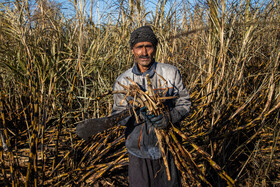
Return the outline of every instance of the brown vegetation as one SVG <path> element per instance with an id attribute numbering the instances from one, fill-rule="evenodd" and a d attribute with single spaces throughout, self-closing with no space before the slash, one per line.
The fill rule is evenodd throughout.
<path id="1" fill-rule="evenodd" d="M 114 14 L 108 12 L 101 16 L 98 24 L 93 21 L 92 11 L 88 17 L 84 9 L 84 1 L 73 1 L 74 15 L 65 17 L 60 9 L 62 5 L 40 0 L 33 4 L 29 1 L 6 1 L 0 3 L 0 137 L 0 160 L 1 164 L 0 185 L 54 185 L 58 186 L 91 185 L 126 186 L 128 158 L 124 144 L 124 127 L 116 127 L 96 135 L 88 141 L 80 140 L 75 133 L 75 123 L 83 119 L 102 117 L 110 114 L 113 101 L 111 95 L 105 98 L 96 98 L 110 90 L 117 76 L 134 64 L 128 43 L 129 35 L 136 27 L 148 24 L 152 26 L 160 41 L 156 56 L 157 61 L 176 65 L 181 71 L 185 84 L 190 92 L 193 104 L 192 111 L 179 129 L 173 128 L 166 137 L 171 137 L 169 144 L 173 149 L 181 151 L 181 170 L 185 172 L 185 185 L 204 184 L 215 186 L 231 185 L 232 181 L 238 186 L 280 185 L 280 177 L 279 127 L 280 88 L 279 60 L 280 54 L 279 35 L 280 27 L 279 23 L 280 7 L 279 1 L 271 0 L 257 3 L 253 1 L 222 1 L 210 0 L 192 5 L 182 1 L 157 0 L 156 11 L 150 12 L 144 1 L 113 1 L 111 9 Z M 96 2 L 90 1 L 89 6 Z"/>

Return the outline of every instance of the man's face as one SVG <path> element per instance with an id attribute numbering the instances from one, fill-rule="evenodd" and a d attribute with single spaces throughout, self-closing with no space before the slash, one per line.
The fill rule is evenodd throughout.
<path id="1" fill-rule="evenodd" d="M 150 42 L 137 42 L 132 49 L 132 52 L 134 56 L 140 70 L 142 72 L 146 70 L 147 70 L 151 63 L 154 57 L 156 50 L 152 43 Z"/>

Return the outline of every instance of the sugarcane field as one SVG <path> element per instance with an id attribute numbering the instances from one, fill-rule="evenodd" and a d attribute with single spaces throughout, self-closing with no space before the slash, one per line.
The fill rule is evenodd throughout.
<path id="1" fill-rule="evenodd" d="M 176 168 L 180 174 L 180 186 L 211 186 L 215 187 L 234 186 L 280 186 L 280 17 L 280 1 L 276 0 L 255 1 L 251 0 L 220 1 L 216 0 L 158 0 L 154 1 L 136 0 L 36 0 L 2 0 L 0 6 L 0 186 L 129 186 L 128 172 L 129 160 L 125 134 L 126 126 L 119 123 L 127 117 L 133 116 L 137 122 L 142 108 L 157 116 L 168 112 L 164 101 L 175 100 L 178 96 L 166 96 L 169 88 L 165 76 L 154 70 L 160 81 L 160 87 L 153 84 L 148 74 L 144 78 L 147 83 L 147 90 L 143 90 L 135 81 L 128 77 L 123 78 L 130 84 L 126 85 L 117 81 L 118 76 L 133 66 L 135 61 L 130 44 L 130 35 L 137 28 L 147 25 L 152 28 L 158 40 L 154 57 L 156 62 L 169 64 L 177 67 L 190 98 L 191 104 L 190 111 L 178 127 L 169 121 L 167 129 L 154 129 L 164 164 L 164 169 L 169 181 L 173 175 L 166 154 L 171 152 Z M 114 94 L 122 94 L 124 98 L 121 103 L 130 98 L 128 109 L 116 115 L 111 115 L 114 103 Z M 115 82 L 122 90 L 112 90 Z M 95 124 L 89 128 L 88 123 Z"/>

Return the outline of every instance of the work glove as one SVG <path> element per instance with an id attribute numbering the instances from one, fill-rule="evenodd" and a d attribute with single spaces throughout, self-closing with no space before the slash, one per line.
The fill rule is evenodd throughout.
<path id="1" fill-rule="evenodd" d="M 169 119 L 167 115 L 165 114 L 160 114 L 160 115 L 152 117 L 150 120 L 153 125 L 154 126 L 159 129 L 163 129 L 167 128 L 169 123 Z"/>
<path id="2" fill-rule="evenodd" d="M 167 128 L 169 123 L 169 119 L 167 114 L 161 114 L 157 116 L 156 116 L 153 114 L 148 114 L 146 108 L 147 107 L 142 107 L 140 110 L 141 114 L 145 119 L 145 120 L 149 122 L 155 127 L 159 129 L 163 129 Z"/>

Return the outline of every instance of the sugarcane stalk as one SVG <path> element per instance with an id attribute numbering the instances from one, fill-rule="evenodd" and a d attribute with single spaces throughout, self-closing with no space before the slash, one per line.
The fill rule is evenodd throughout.
<path id="1" fill-rule="evenodd" d="M 214 169 L 218 172 L 219 176 L 220 176 L 226 181 L 229 186 L 233 186 L 235 182 L 234 181 L 231 177 L 227 175 L 225 171 L 221 169 L 221 168 L 217 163 L 212 160 L 210 155 L 206 152 L 201 149 L 200 147 L 195 144 L 194 144 L 192 140 L 186 136 L 176 128 L 173 126 L 172 125 L 173 130 L 178 134 L 184 139 L 188 141 L 190 145 L 204 157 Z"/>
<path id="2" fill-rule="evenodd" d="M 124 153 L 118 158 L 114 161 L 110 163 L 107 167 L 100 171 L 99 173 L 95 174 L 94 179 L 92 182 L 93 183 L 102 176 L 105 172 L 109 170 L 117 163 L 127 154 L 126 152 Z"/>
<path id="3" fill-rule="evenodd" d="M 158 141 L 160 150 L 161 150 L 162 156 L 166 171 L 167 177 L 167 178 L 170 182 L 171 179 L 169 167 L 168 162 L 166 156 L 165 149 L 164 151 L 163 136 L 159 129 L 154 128 L 155 133 Z M 151 81 L 149 77 L 149 74 L 147 74 L 146 77 L 147 82 L 147 86 L 148 90 L 147 89 L 148 94 L 147 97 L 149 97 L 149 101 L 151 101 L 151 105 L 153 110 L 151 112 L 155 114 L 155 115 L 159 115 L 158 107 L 157 107 L 155 103 L 157 98 L 155 94 L 152 86 Z"/>
<path id="4" fill-rule="evenodd" d="M 165 150 L 164 149 L 163 140 L 163 136 L 159 130 L 155 128 L 154 129 L 154 130 L 156 134 L 158 140 L 160 151 L 161 149 L 162 156 L 164 163 L 166 171 L 167 177 L 167 178 L 170 182 L 171 179 L 170 172 L 167 159 L 166 156 Z"/>
<path id="5" fill-rule="evenodd" d="M 0 131 L 1 133 L 1 145 L 4 147 L 2 148 L 7 147 L 5 148 L 8 152 L 10 163 L 10 170 L 11 176 L 14 176 L 14 179 L 12 181 L 12 185 L 15 185 L 15 179 L 13 167 L 13 158 L 14 158 L 13 154 L 11 150 L 9 150 L 10 145 L 10 141 L 8 137 L 8 135 L 5 118 L 3 110 L 3 104 L 2 95 L 2 91 L 0 91 L 0 110 L 2 122 L 3 127 L 4 135 L 6 138 L 6 143 L 5 140 L 3 137 L 2 131 Z M 3 153 L 4 149 L 2 150 L 1 151 L 1 168 L 4 178 L 5 184 L 8 185 L 7 182 L 7 176 L 5 171 L 4 158 Z"/>

